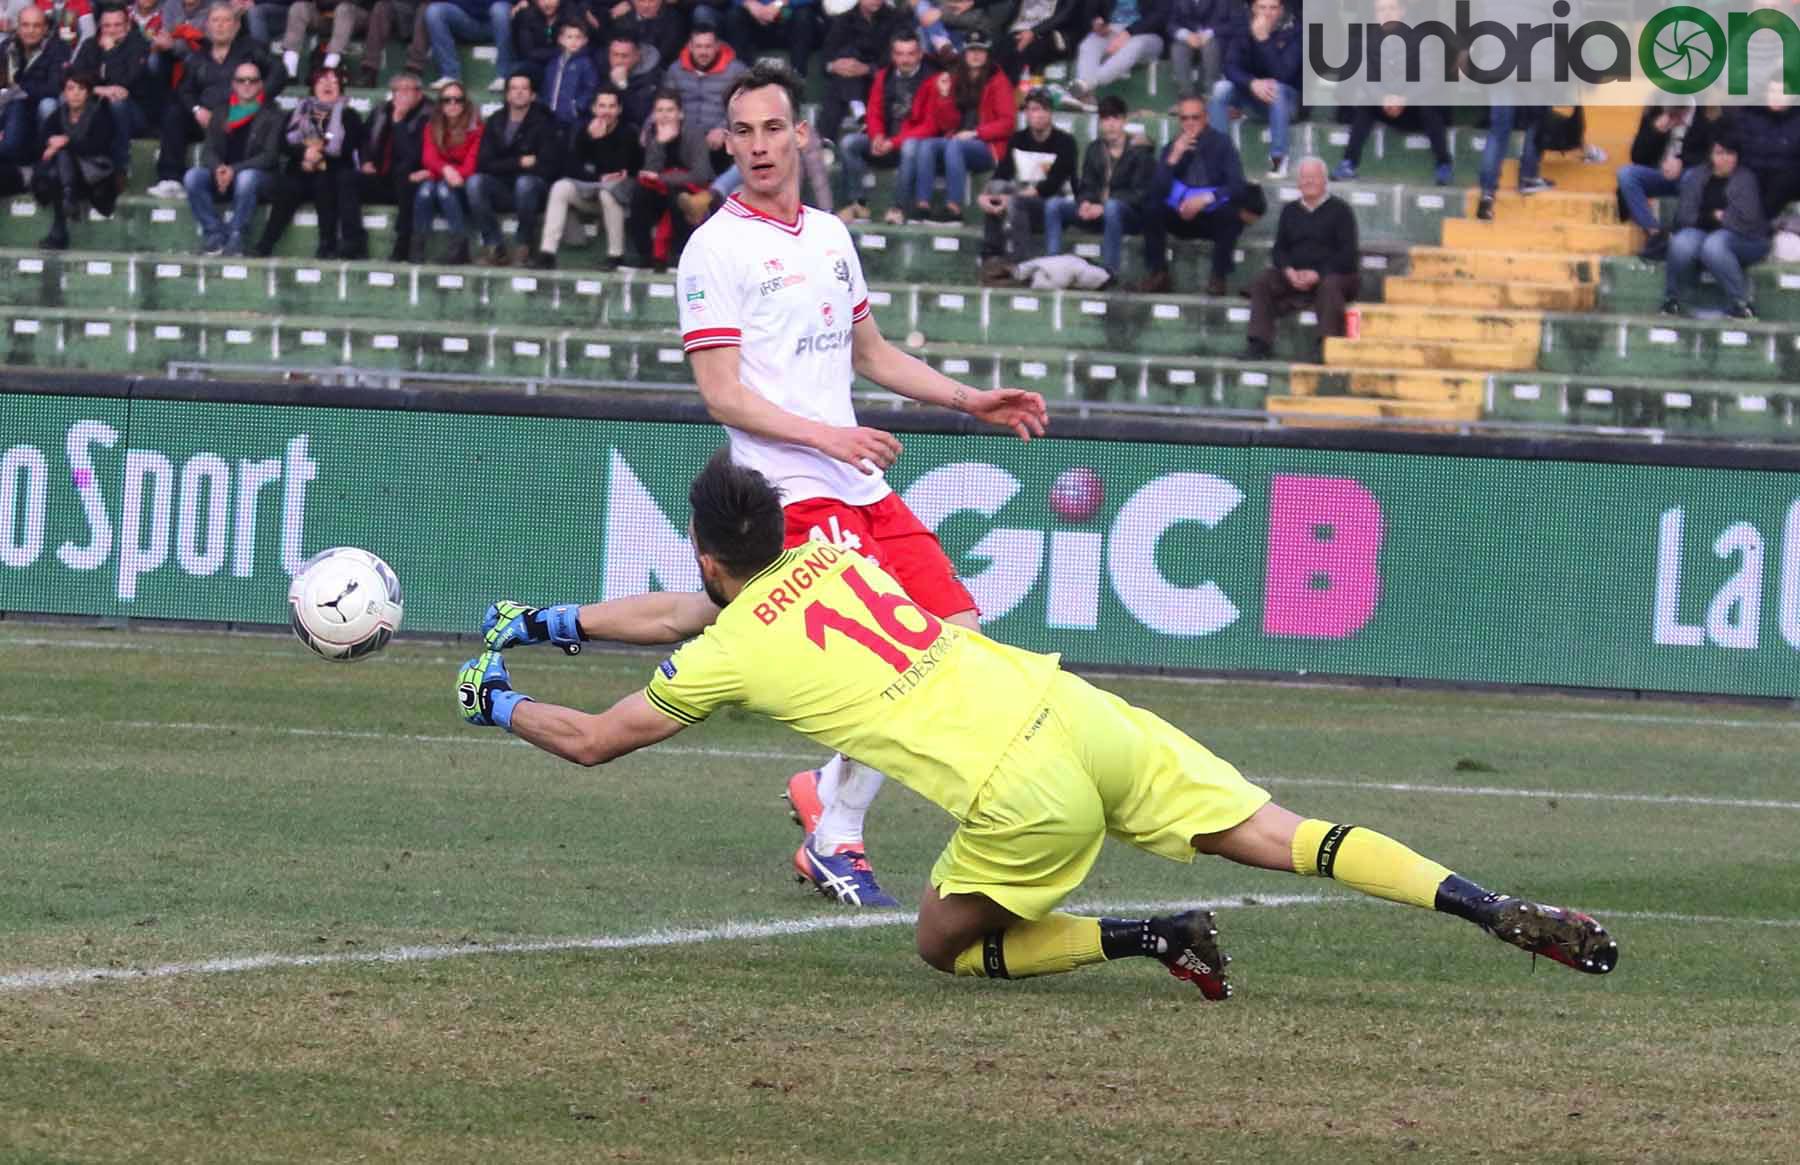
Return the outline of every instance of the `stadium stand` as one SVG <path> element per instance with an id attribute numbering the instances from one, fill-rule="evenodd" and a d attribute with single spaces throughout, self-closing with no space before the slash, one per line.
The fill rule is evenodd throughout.
<path id="1" fill-rule="evenodd" d="M 1716 289 L 1704 280 L 1691 317 L 1660 317 L 1661 265 L 1636 258 L 1645 236 L 1617 213 L 1616 167 L 1585 161 L 1582 151 L 1546 154 L 1541 171 L 1556 188 L 1527 198 L 1513 193 L 1517 162 L 1506 163 L 1492 221 L 1477 221 L 1473 181 L 1486 131 L 1455 117 L 1446 135 L 1457 186 L 1443 187 L 1427 137 L 1377 124 L 1364 147 L 1357 178 L 1331 187 L 1354 211 L 1363 245 L 1356 338 L 1330 338 L 1313 364 L 1310 311 L 1283 323 L 1268 361 L 1238 361 L 1250 307 L 1241 292 L 1266 264 L 1279 204 L 1299 197 L 1292 179 L 1264 182 L 1271 210 L 1244 232 L 1227 295 L 1137 295 L 1114 289 L 1143 273 L 1139 248 L 1130 244 L 1113 288 L 1091 292 L 977 287 L 982 237 L 971 190 L 945 194 L 968 209 L 961 224 L 882 225 L 895 171 L 873 171 L 865 189 L 872 220 L 853 226 L 882 330 L 950 374 L 977 384 L 1021 384 L 1065 403 L 1107 409 L 1220 413 L 1303 424 L 1386 421 L 1604 427 L 1786 441 L 1800 433 L 1799 266 L 1770 260 L 1749 270 L 1759 320 L 1722 319 Z M 110 218 L 87 212 L 69 252 L 39 251 L 51 213 L 22 195 L 8 199 L 0 221 L 0 357 L 9 365 L 193 374 L 211 371 L 375 381 L 414 378 L 685 389 L 692 383 L 674 329 L 673 284 L 646 271 L 604 271 L 598 223 L 583 223 L 589 244 L 564 247 L 557 271 L 317 260 L 317 213 L 303 209 L 271 258 L 201 257 L 186 207 L 144 193 L 156 177 L 156 141 L 132 142 L 130 180 Z M 1131 132 L 1159 145 L 1178 133 L 1169 111 L 1176 94 L 1164 59 L 1102 88 L 1128 102 Z M 1098 132 L 1089 92 L 1068 93 L 1073 59 L 1051 64 L 1028 79 L 1069 100 L 1053 121 L 1084 147 Z M 1587 151 L 1626 159 L 1641 111 L 1623 107 L 1586 110 Z M 1340 156 L 1351 131 L 1319 109 L 1291 127 L 1290 158 Z M 1227 126 L 1253 181 L 1270 169 L 1269 127 L 1243 118 Z M 480 44 L 460 47 L 460 71 L 472 94 L 489 94 L 501 51 Z M 1206 245 L 1176 244 L 1171 262 L 1177 288 L 1205 285 Z M 365 208 L 370 255 L 392 252 L 395 208 Z M 350 105 L 367 115 L 386 95 L 367 86 L 350 91 Z M 1098 237 L 1075 234 L 1071 253 L 1097 261 Z M 814 59 L 809 94 L 827 94 L 822 57 Z M 399 66 L 407 46 L 391 44 L 377 78 Z M 603 48 L 615 26 L 602 20 L 592 41 Z M 305 90 L 297 84 L 278 99 L 289 109 Z"/>

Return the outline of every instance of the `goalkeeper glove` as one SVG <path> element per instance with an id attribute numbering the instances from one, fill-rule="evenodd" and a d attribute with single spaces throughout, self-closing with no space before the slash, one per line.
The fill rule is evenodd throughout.
<path id="1" fill-rule="evenodd" d="M 531 607 L 508 599 L 489 606 L 483 621 L 484 641 L 488 651 L 502 651 L 514 646 L 529 646 L 548 642 L 559 646 L 569 655 L 578 654 L 582 637 L 579 625 L 579 604 L 565 604 L 544 608 Z"/>
<path id="2" fill-rule="evenodd" d="M 511 732 L 515 707 L 530 698 L 512 690 L 510 679 L 501 655 L 495 652 L 487 652 L 464 663 L 458 674 L 457 697 L 461 715 L 466 723 L 473 726 L 497 726 Z"/>

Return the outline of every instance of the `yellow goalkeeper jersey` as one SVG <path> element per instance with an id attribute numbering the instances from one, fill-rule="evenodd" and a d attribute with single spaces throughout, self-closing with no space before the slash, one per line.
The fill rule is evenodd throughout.
<path id="1" fill-rule="evenodd" d="M 961 820 L 1009 745 L 1041 706 L 1059 659 L 1007 646 L 941 621 L 912 602 L 893 579 L 862 555 L 817 542 L 788 550 L 748 582 L 711 627 L 660 664 L 644 692 L 652 706 L 683 724 L 696 724 L 722 705 L 738 705 L 788 725 L 809 738 L 898 779 Z"/>

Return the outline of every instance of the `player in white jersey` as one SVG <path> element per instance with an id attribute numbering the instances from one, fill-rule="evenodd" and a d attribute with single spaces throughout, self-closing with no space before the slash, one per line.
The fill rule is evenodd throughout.
<path id="1" fill-rule="evenodd" d="M 963 412 L 1029 438 L 1042 434 L 1048 417 L 1041 395 L 1016 389 L 979 390 L 954 381 L 885 341 L 870 314 L 867 289 L 855 245 L 838 217 L 800 203 L 800 151 L 810 129 L 798 116 L 801 83 L 785 66 L 764 61 L 742 75 L 727 93 L 727 146 L 745 183 L 689 240 L 679 263 L 677 293 L 683 341 L 709 412 L 729 431 L 733 460 L 762 472 L 782 493 L 789 546 L 813 539 L 846 546 L 876 560 L 929 612 L 974 630 L 979 612 L 933 535 L 892 492 L 882 475 L 902 450 L 892 434 L 858 424 L 849 393 L 856 374 L 903 396 Z M 863 816 L 883 780 L 882 773 L 839 755 L 818 770 L 794 774 L 787 793 L 807 837 L 794 858 L 797 872 L 826 895 L 852 905 L 895 905 L 871 874 L 862 837 Z"/>

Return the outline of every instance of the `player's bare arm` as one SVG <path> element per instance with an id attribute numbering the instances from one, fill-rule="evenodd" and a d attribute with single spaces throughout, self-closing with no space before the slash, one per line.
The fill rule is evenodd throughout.
<path id="1" fill-rule="evenodd" d="M 901 452 L 901 443 L 892 435 L 866 426 L 838 427 L 807 419 L 780 407 L 745 386 L 739 378 L 739 351 L 735 346 L 695 350 L 690 355 L 697 384 L 711 416 L 721 424 L 756 435 L 808 447 L 869 472 L 868 464 L 883 470 L 893 464 Z"/>
<path id="2" fill-rule="evenodd" d="M 532 744 L 563 759 L 586 766 L 600 765 L 678 734 L 685 726 L 652 708 L 641 690 L 624 697 L 603 713 L 591 714 L 563 706 L 532 700 L 520 701 L 511 717 L 511 732 Z"/>
<path id="3" fill-rule="evenodd" d="M 716 620 L 721 609 L 701 592 L 653 592 L 582 605 L 578 616 L 582 638 L 648 645 L 679 642 L 697 635 Z"/>
<path id="4" fill-rule="evenodd" d="M 871 317 L 866 317 L 853 326 L 853 366 L 860 375 L 889 390 L 912 399 L 968 414 L 993 425 L 1012 429 L 1023 441 L 1044 434 L 1048 422 L 1046 405 L 1040 394 L 1013 388 L 986 390 L 972 388 L 948 377 L 887 341 Z"/>

